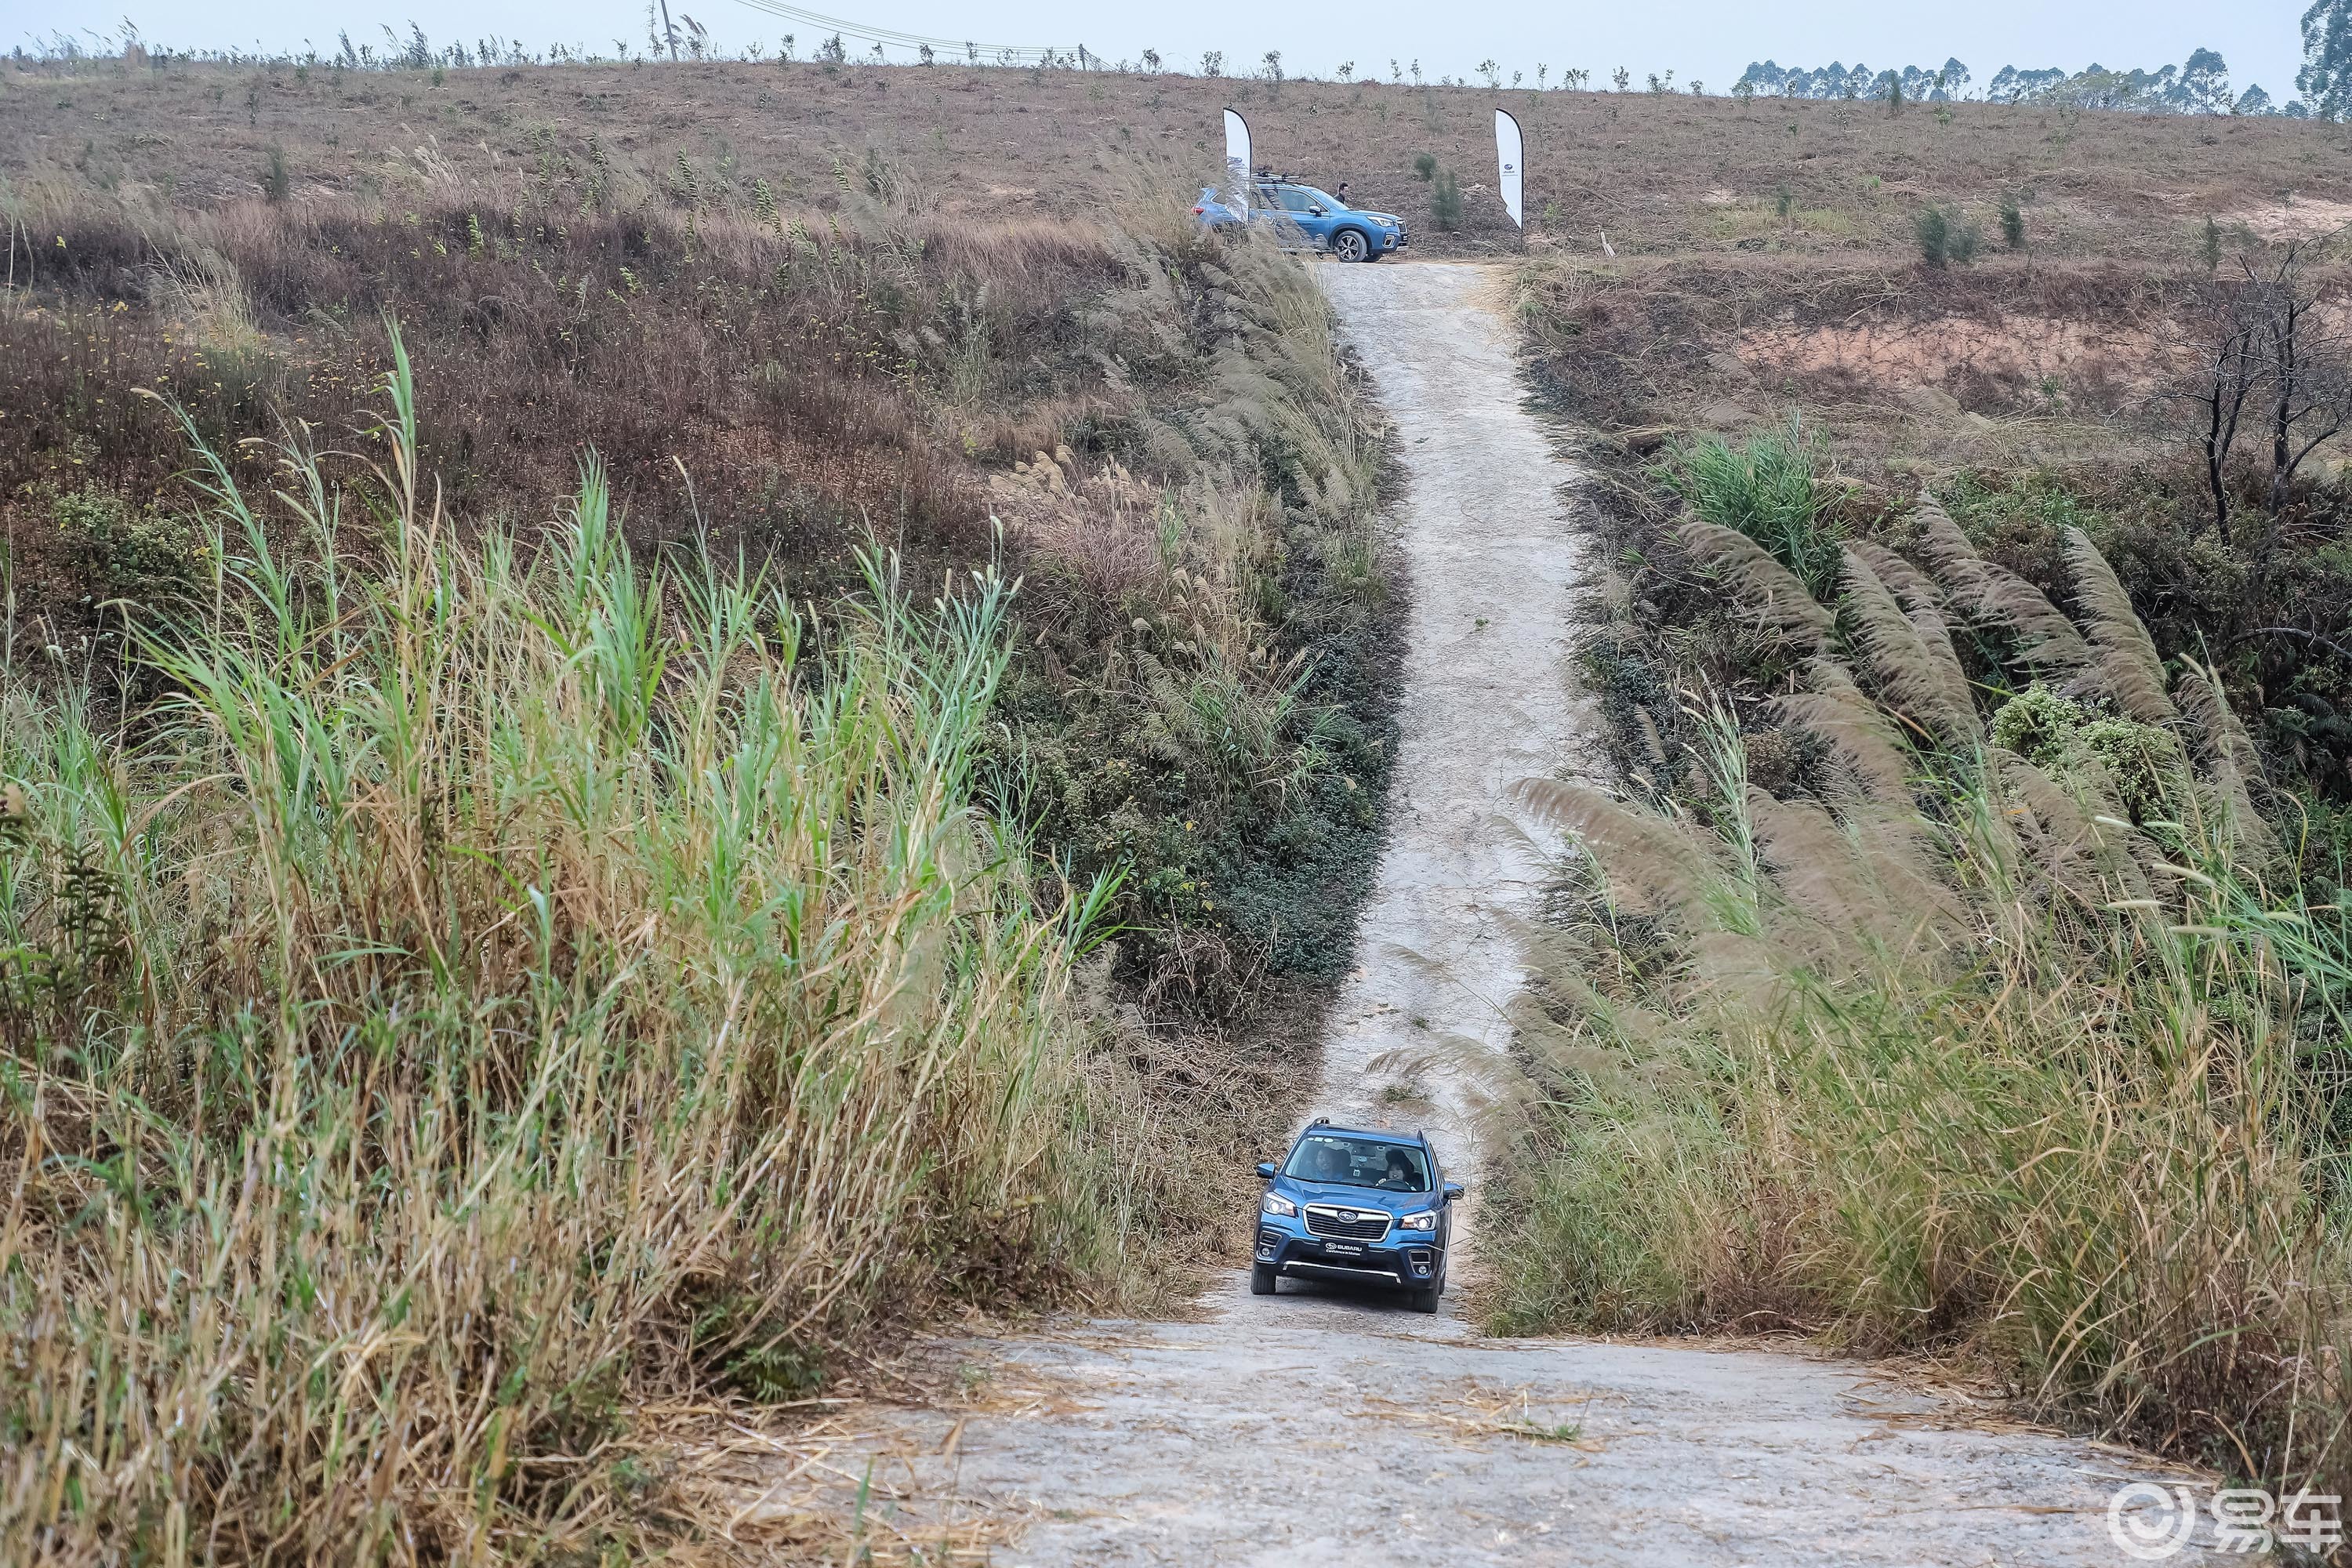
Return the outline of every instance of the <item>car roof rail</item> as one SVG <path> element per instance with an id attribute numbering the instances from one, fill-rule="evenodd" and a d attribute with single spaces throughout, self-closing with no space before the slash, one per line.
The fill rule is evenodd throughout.
<path id="1" fill-rule="evenodd" d="M 1330 1119 L 1327 1117 L 1317 1117 L 1310 1121 L 1309 1126 L 1324 1126 L 1330 1125 Z"/>

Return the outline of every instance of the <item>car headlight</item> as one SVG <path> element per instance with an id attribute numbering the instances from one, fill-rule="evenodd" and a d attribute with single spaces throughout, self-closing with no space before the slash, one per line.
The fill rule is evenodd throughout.
<path id="1" fill-rule="evenodd" d="M 1296 1217 L 1298 1212 L 1297 1205 L 1290 1200 L 1278 1194 L 1269 1192 L 1262 1198 L 1261 1208 L 1263 1214 Z"/>
<path id="2" fill-rule="evenodd" d="M 1400 1228 L 1413 1231 L 1430 1232 L 1435 1229 L 1438 1215 L 1434 1210 L 1404 1215 L 1398 1222 Z"/>

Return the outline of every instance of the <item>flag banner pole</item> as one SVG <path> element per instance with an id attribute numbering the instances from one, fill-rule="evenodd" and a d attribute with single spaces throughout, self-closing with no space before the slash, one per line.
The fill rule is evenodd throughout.
<path id="1" fill-rule="evenodd" d="M 1253 144 L 1250 129 L 1245 119 L 1232 108 L 1223 110 L 1228 178 L 1234 205 L 1245 211 L 1252 205 Z"/>
<path id="2" fill-rule="evenodd" d="M 1499 171 L 1498 188 L 1502 200 L 1515 226 L 1524 229 L 1523 202 L 1524 140 L 1519 122 L 1508 111 L 1498 109 L 1495 111 Z"/>

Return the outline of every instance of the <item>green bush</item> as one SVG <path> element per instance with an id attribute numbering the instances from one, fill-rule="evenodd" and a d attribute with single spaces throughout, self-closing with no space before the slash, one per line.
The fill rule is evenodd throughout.
<path id="1" fill-rule="evenodd" d="M 1955 210 L 1951 216 L 1949 225 L 1948 253 L 1953 262 L 1962 265 L 1970 265 L 1977 258 L 1983 246 L 1983 232 L 1975 222 Z"/>
<path id="2" fill-rule="evenodd" d="M 1437 228 L 1443 232 L 1457 232 L 1462 226 L 1464 213 L 1463 198 L 1457 179 L 1451 170 L 1441 170 L 1436 176 L 1432 194 L 1433 215 Z"/>
<path id="3" fill-rule="evenodd" d="M 1932 206 L 1922 211 L 1916 219 L 1916 233 L 1924 263 L 1931 268 L 1942 269 L 1952 264 L 1972 264 L 1982 246 L 1982 233 L 1977 225 L 1956 208 Z"/>
<path id="4" fill-rule="evenodd" d="M 2037 682 L 1992 712 L 1990 732 L 1995 743 L 2015 753 L 2061 782 L 2079 787 L 2104 810 L 2112 803 L 2133 823 L 2144 825 L 2172 819 L 2188 805 L 2186 761 L 2175 738 L 2162 729 L 2071 700 Z"/>
<path id="5" fill-rule="evenodd" d="M 187 519 L 137 508 L 120 494 L 94 484 L 55 497 L 48 509 L 62 538 L 71 543 L 82 557 L 83 576 L 100 605 L 119 600 L 134 606 L 156 607 L 186 598 L 211 577 L 210 538 L 205 530 Z"/>
<path id="6" fill-rule="evenodd" d="M 1426 182 L 1433 178 L 1437 169 L 1437 162 L 1433 154 L 1423 152 L 1415 154 L 1412 163 L 1413 173 L 1418 179 Z"/>

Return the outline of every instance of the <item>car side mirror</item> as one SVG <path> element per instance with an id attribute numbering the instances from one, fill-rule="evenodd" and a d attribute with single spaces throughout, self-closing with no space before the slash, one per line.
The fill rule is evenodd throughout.
<path id="1" fill-rule="evenodd" d="M 1257 1176 L 1264 1180 L 1272 1180 L 1276 1174 L 1276 1165 L 1270 1162 L 1259 1162 L 1255 1168 Z"/>
<path id="2" fill-rule="evenodd" d="M 1456 1182 L 1446 1182 L 1442 1188 L 1444 1199 L 1448 1204 L 1463 1197 L 1465 1193 L 1464 1185 Z"/>
<path id="3" fill-rule="evenodd" d="M 1328 216 L 1327 209 L 1318 205 L 1310 208 L 1311 216 Z"/>

